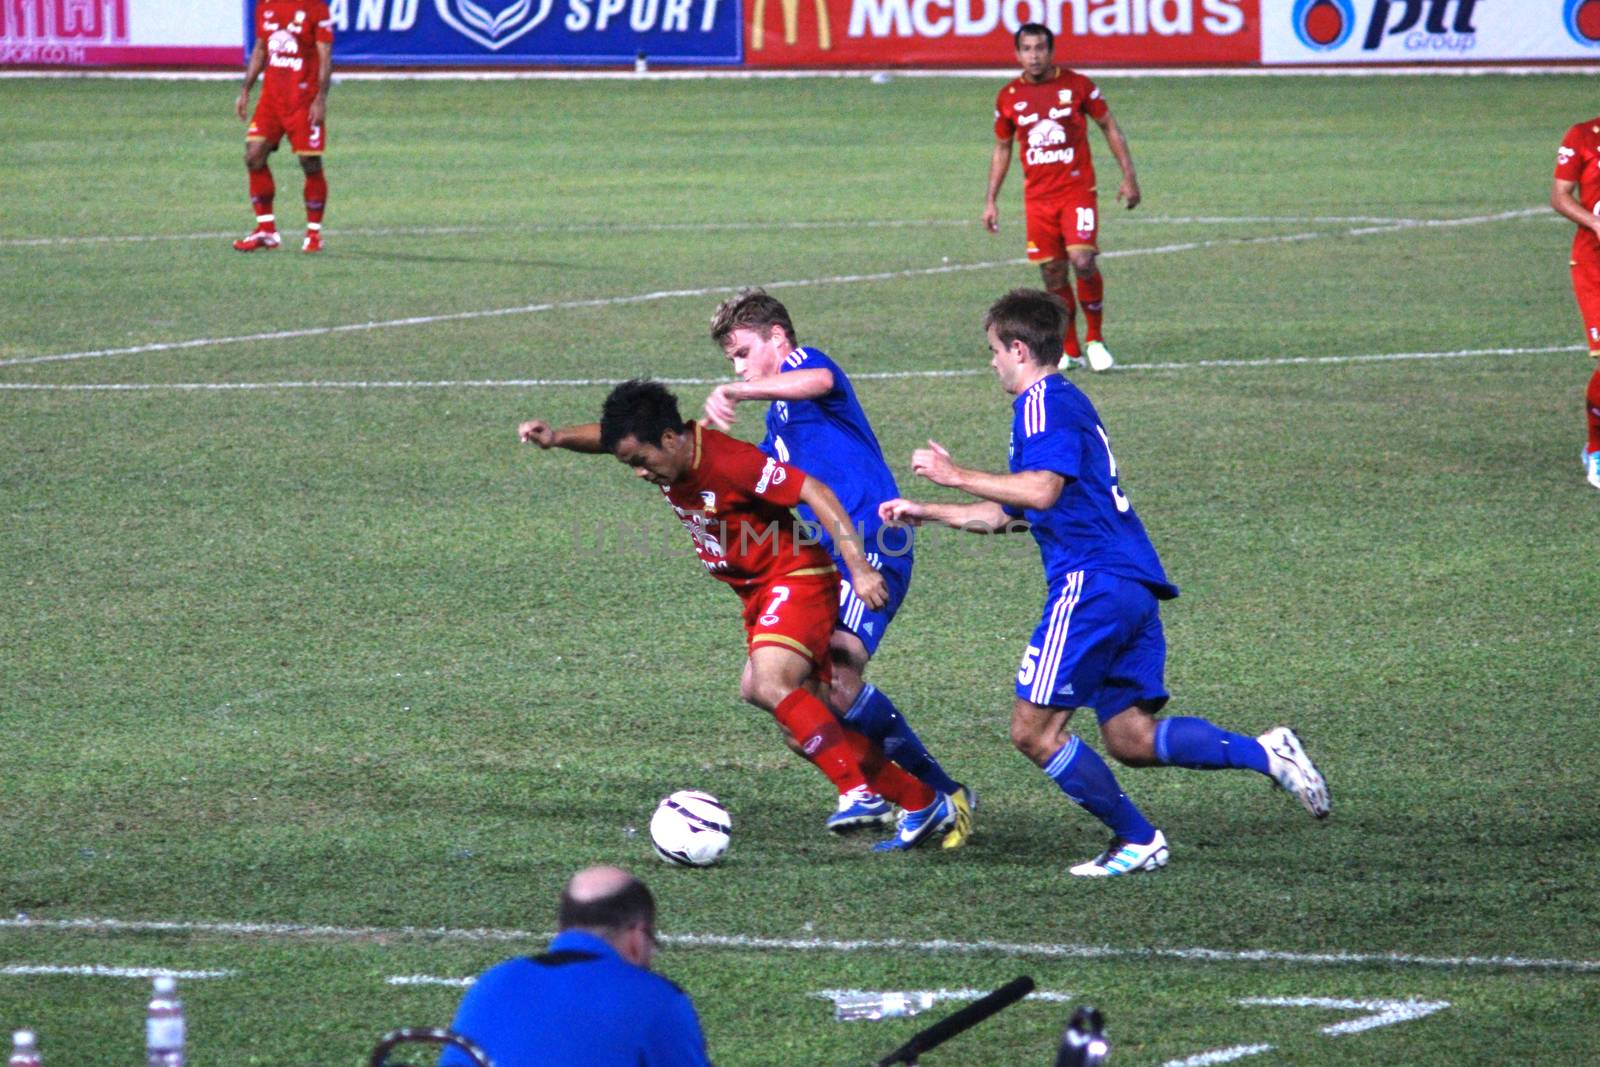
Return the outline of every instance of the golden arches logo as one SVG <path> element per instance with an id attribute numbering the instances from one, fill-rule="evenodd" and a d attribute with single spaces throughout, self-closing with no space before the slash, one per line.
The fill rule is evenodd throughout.
<path id="1" fill-rule="evenodd" d="M 783 24 L 783 38 L 785 45 L 797 44 L 800 0 L 779 0 Z M 766 0 L 753 0 L 750 36 L 750 47 L 754 52 L 764 49 Z M 824 50 L 831 50 L 831 29 L 826 0 L 813 0 L 816 12 L 818 48 Z"/>

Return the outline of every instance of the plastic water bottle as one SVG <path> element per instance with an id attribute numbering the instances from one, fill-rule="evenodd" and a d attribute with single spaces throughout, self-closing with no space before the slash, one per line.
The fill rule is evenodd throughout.
<path id="1" fill-rule="evenodd" d="M 646 73 L 648 70 L 648 59 L 645 52 L 641 50 L 637 52 L 634 63 L 634 69 L 636 73 Z"/>
<path id="2" fill-rule="evenodd" d="M 183 1006 L 177 995 L 175 979 L 167 974 L 154 978 L 153 995 L 148 1005 L 146 1023 L 147 1067 L 183 1067 L 185 1046 L 185 1020 Z"/>
<path id="3" fill-rule="evenodd" d="M 931 1007 L 935 999 L 931 992 L 864 992 L 843 994 L 835 997 L 835 1020 L 840 1021 L 873 1020 L 889 1018 L 913 1016 Z"/>
<path id="4" fill-rule="evenodd" d="M 18 1030 L 13 1033 L 13 1047 L 8 1063 L 8 1067 L 41 1067 L 42 1060 L 37 1048 L 36 1035 L 32 1030 Z"/>

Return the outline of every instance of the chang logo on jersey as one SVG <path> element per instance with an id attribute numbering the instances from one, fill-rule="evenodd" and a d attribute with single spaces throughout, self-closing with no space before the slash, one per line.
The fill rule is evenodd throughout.
<path id="1" fill-rule="evenodd" d="M 1305 47 L 1317 51 L 1326 51 L 1338 48 L 1348 40 L 1355 26 L 1355 12 L 1349 0 L 1297 0 L 1291 15 L 1291 24 L 1298 39 Z"/>
<path id="2" fill-rule="evenodd" d="M 297 72 L 302 70 L 304 65 L 304 57 L 299 55 L 300 49 L 299 43 L 294 34 L 285 29 L 277 29 L 269 37 L 267 43 L 269 54 L 268 64 L 273 67 L 292 70 Z"/>
<path id="3" fill-rule="evenodd" d="M 1586 47 L 1600 48 L 1600 0 L 1564 0 L 1564 24 L 1569 35 L 1574 41 Z"/>
<path id="4" fill-rule="evenodd" d="M 498 51 L 535 29 L 549 16 L 552 0 L 517 0 L 513 3 L 488 6 L 468 0 L 434 0 L 440 18 L 454 30 L 491 51 Z"/>
<path id="5" fill-rule="evenodd" d="M 1052 119 L 1042 119 L 1028 130 L 1028 148 L 1024 158 L 1027 165 L 1033 166 L 1052 163 L 1071 164 L 1075 156 L 1075 147 L 1058 147 L 1066 144 L 1068 137 L 1065 127 Z"/>

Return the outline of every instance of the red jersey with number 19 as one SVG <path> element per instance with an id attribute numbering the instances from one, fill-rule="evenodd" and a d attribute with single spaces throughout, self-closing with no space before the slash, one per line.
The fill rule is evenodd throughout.
<path id="1" fill-rule="evenodd" d="M 1004 87 L 996 99 L 994 131 L 998 140 L 1009 140 L 1014 137 L 1023 143 L 1024 198 L 1030 202 L 1055 199 L 1094 189 L 1095 181 L 1085 117 L 1103 118 L 1109 109 L 1095 84 L 1084 75 L 1059 67 L 1056 77 L 1038 84 L 1019 77 Z"/>
<path id="2" fill-rule="evenodd" d="M 318 42 L 331 44 L 333 40 L 333 25 L 328 5 L 320 0 L 262 0 L 258 8 L 256 34 L 266 45 L 267 59 L 263 80 L 262 99 L 284 110 L 293 110 L 316 93 L 319 75 Z"/>
<path id="3" fill-rule="evenodd" d="M 766 455 L 753 445 L 691 420 L 695 455 L 689 472 L 661 491 L 690 534 L 698 556 L 711 575 L 739 589 L 762 586 L 777 579 L 836 573 L 830 555 L 820 545 L 799 535 L 796 518 L 791 509 L 800 502 L 800 491 L 807 477 L 803 471 Z"/>

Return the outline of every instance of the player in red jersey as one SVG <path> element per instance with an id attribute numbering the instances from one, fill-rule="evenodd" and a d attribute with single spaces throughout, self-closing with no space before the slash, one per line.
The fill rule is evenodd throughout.
<path id="1" fill-rule="evenodd" d="M 994 130 L 997 140 L 992 153 L 983 223 L 990 232 L 998 232 L 997 197 L 1010 165 L 1013 141 L 1021 141 L 1028 259 L 1040 265 L 1044 287 L 1064 300 L 1070 316 L 1064 342 L 1065 366 L 1082 366 L 1085 355 L 1092 370 L 1107 370 L 1115 363 L 1102 337 L 1103 279 L 1096 266 L 1099 211 L 1085 115 L 1098 123 L 1123 174 L 1116 198 L 1132 210 L 1142 199 L 1127 141 L 1096 85 L 1085 76 L 1054 64 L 1052 30 L 1039 23 L 1026 23 L 1013 37 L 1023 74 L 1003 88 L 996 99 Z M 1073 321 L 1077 303 L 1082 305 L 1085 321 L 1085 346 L 1080 350 Z M 1068 270 L 1076 276 L 1076 303 Z"/>
<path id="2" fill-rule="evenodd" d="M 740 440 L 681 417 L 675 397 L 659 383 L 634 380 L 618 386 L 606 399 L 601 421 L 556 429 L 537 419 L 519 425 L 521 441 L 587 453 L 609 452 L 659 489 L 689 533 L 700 560 L 711 575 L 732 587 L 742 600 L 748 655 L 739 687 L 743 699 L 770 712 L 802 752 L 841 792 L 866 786 L 905 809 L 894 836 L 874 847 L 881 851 L 910 849 L 955 824 L 956 810 L 950 795 L 936 792 L 888 760 L 877 745 L 840 722 L 826 703 L 831 668 L 830 643 L 838 612 L 839 577 L 829 553 L 803 531 L 791 509 L 804 502 L 832 534 L 858 597 L 875 610 L 888 602 L 888 585 L 867 559 L 846 510 L 828 485 Z"/>
<path id="3" fill-rule="evenodd" d="M 1577 224 L 1569 267 L 1591 357 L 1600 359 L 1600 116 L 1571 126 L 1558 149 L 1550 202 L 1555 211 Z M 1589 379 L 1586 391 L 1587 441 L 1582 455 L 1587 482 L 1600 490 L 1600 365 Z"/>
<path id="4" fill-rule="evenodd" d="M 321 225 L 328 190 L 321 159 L 325 148 L 325 119 L 327 95 L 332 73 L 332 20 L 327 4 L 318 0 L 260 0 L 256 18 L 256 39 L 235 109 L 240 120 L 247 119 L 250 90 L 264 69 L 262 93 L 247 131 L 245 159 L 257 228 L 233 245 L 241 252 L 278 248 L 280 241 L 273 211 L 275 186 L 267 160 L 286 133 L 303 170 L 307 228 L 301 251 L 311 253 L 322 251 Z"/>

